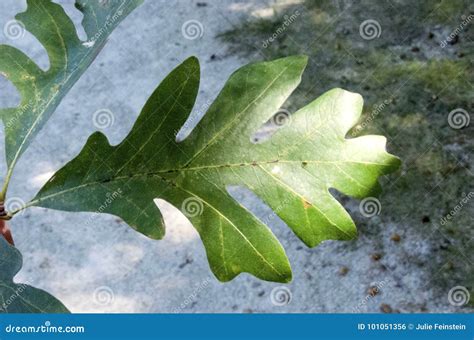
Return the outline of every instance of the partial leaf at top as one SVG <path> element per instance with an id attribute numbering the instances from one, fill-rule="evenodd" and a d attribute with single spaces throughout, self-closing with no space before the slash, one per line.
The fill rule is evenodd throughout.
<path id="1" fill-rule="evenodd" d="M 192 108 L 199 85 L 199 66 L 196 59 L 190 58 L 172 72 L 153 93 L 128 136 L 119 145 L 111 146 L 104 135 L 98 132 L 92 135 L 79 155 L 55 174 L 41 190 L 31 205 L 71 211 L 98 211 L 118 215 L 138 231 L 153 238 L 161 238 L 164 234 L 163 221 L 152 199 L 160 197 L 186 212 L 204 243 L 211 268 L 219 280 L 226 281 L 245 271 L 265 280 L 284 282 L 291 280 L 291 270 L 284 250 L 269 228 L 230 196 L 226 189 L 231 185 L 243 185 L 254 191 L 283 219 L 301 240 L 309 246 L 314 246 L 327 239 L 346 240 L 356 237 L 356 228 L 348 213 L 329 192 L 330 187 L 359 198 L 379 192 L 378 177 L 393 171 L 399 166 L 399 160 L 385 151 L 385 137 L 367 136 L 345 140 L 345 135 L 358 120 L 362 109 L 362 96 L 340 89 L 331 90 L 292 115 L 290 125 L 275 132 L 270 141 L 258 144 L 251 143 L 251 135 L 279 109 L 299 83 L 307 60 L 305 56 L 296 56 L 244 66 L 232 75 L 200 123 L 184 141 L 176 143 L 174 133 L 180 129 Z"/>
<path id="2" fill-rule="evenodd" d="M 19 251 L 8 243 L 3 237 L 0 237 L 0 313 L 68 313 L 67 308 L 58 300 L 43 290 L 35 288 L 25 284 L 18 284 L 13 282 L 13 278 L 21 268 L 22 264 L 22 257 Z"/>
<path id="3" fill-rule="evenodd" d="M 5 127 L 6 141 L 6 158 L 10 172 L 19 158 L 52 114 L 62 99 L 91 63 L 105 43 L 107 38 L 114 28 L 134 9 L 140 4 L 142 0 L 93 1 L 81 0 L 76 0 L 76 7 L 84 13 L 83 26 L 89 41 L 80 41 L 77 35 L 75 27 L 60 5 L 56 4 L 49 0 L 27 0 L 27 11 L 17 15 L 16 19 L 22 23 L 27 30 L 33 34 L 46 49 L 50 63 L 50 67 L 46 72 L 39 68 L 32 60 L 19 50 L 9 45 L 0 45 L 0 73 L 12 82 L 19 92 L 21 97 L 21 101 L 18 107 L 1 109 L 0 116 Z"/>

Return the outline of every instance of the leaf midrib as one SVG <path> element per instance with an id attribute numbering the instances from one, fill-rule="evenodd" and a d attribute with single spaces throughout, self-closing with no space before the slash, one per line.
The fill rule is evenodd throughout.
<path id="1" fill-rule="evenodd" d="M 215 165 L 191 168 L 185 168 L 166 170 L 162 170 L 154 172 L 139 173 L 127 176 L 121 176 L 110 178 L 106 178 L 99 180 L 83 183 L 79 185 L 47 195 L 40 197 L 29 202 L 25 207 L 36 205 L 42 201 L 48 200 L 58 196 L 90 186 L 113 182 L 140 177 L 146 177 L 155 176 L 168 183 L 171 181 L 161 175 L 169 174 L 174 172 L 189 171 L 197 171 L 205 169 L 220 168 L 239 168 L 247 166 L 257 166 L 269 164 L 294 163 L 323 164 L 331 164 L 350 163 L 370 165 L 375 165 L 387 167 L 391 165 L 382 163 L 368 162 L 344 161 L 280 161 L 274 160 L 271 161 L 231 164 Z"/>

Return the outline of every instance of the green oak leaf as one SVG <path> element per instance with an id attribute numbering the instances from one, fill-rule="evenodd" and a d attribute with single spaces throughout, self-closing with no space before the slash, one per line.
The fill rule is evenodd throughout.
<path id="1" fill-rule="evenodd" d="M 200 234 L 212 270 L 219 280 L 227 281 L 244 271 L 266 280 L 284 282 L 291 280 L 291 269 L 283 248 L 268 227 L 228 194 L 227 186 L 243 185 L 255 192 L 281 217 L 304 243 L 312 247 L 327 239 L 348 240 L 356 237 L 356 228 L 350 216 L 328 190 L 334 188 L 348 195 L 360 198 L 376 194 L 380 189 L 378 176 L 394 171 L 399 165 L 399 159 L 385 152 L 385 138 L 380 136 L 366 136 L 345 140 L 346 133 L 356 124 L 362 109 L 362 96 L 340 89 L 333 89 L 293 114 L 286 125 L 277 130 L 269 141 L 253 145 L 250 137 L 275 114 L 300 82 L 307 60 L 305 56 L 293 56 L 269 62 L 262 62 L 244 66 L 232 75 L 202 120 L 184 141 L 176 142 L 175 134 L 183 125 L 193 106 L 199 86 L 199 63 L 192 57 L 178 67 L 162 82 L 149 99 L 128 136 L 119 145 L 111 146 L 102 132 L 93 133 L 78 156 L 57 172 L 44 186 L 30 205 L 70 211 L 91 211 L 109 213 L 119 216 L 135 229 L 150 237 L 158 239 L 164 236 L 163 220 L 152 199 L 162 198 L 182 210 Z"/>
<path id="2" fill-rule="evenodd" d="M 24 28 L 33 34 L 46 49 L 50 63 L 50 68 L 46 71 L 42 70 L 27 56 L 17 48 L 7 45 L 0 45 L 0 74 L 10 80 L 20 93 L 21 101 L 18 107 L 0 109 L 0 117 L 5 125 L 6 145 L 6 158 L 8 166 L 7 179 L 11 176 L 12 170 L 19 158 L 55 110 L 62 99 L 91 63 L 104 45 L 108 36 L 117 25 L 134 9 L 140 4 L 143 0 L 92 1 L 80 0 L 76 1 L 76 7 L 85 14 L 82 23 L 88 38 L 86 42 L 79 40 L 74 25 L 61 6 L 49 0 L 28 0 L 26 11 L 15 16 Z M 3 196 L 6 190 L 4 186 Z"/>
<path id="3" fill-rule="evenodd" d="M 25 284 L 17 284 L 13 282 L 13 277 L 18 273 L 22 266 L 22 257 L 18 249 L 12 246 L 2 237 L 0 237 L 0 313 L 66 313 L 70 311 L 58 300 L 43 290 L 35 288 Z"/>

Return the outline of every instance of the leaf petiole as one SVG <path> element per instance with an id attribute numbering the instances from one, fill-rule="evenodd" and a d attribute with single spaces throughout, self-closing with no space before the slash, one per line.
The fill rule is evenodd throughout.
<path id="1" fill-rule="evenodd" d="M 6 197 L 6 195 L 11 178 L 13 170 L 13 166 L 10 166 L 8 169 L 5 179 L 4 184 L 3 182 L 2 190 L 0 193 L 0 202 L 4 202 Z"/>

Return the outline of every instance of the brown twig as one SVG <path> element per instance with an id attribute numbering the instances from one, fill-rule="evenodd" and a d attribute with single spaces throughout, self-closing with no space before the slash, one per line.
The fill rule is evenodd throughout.
<path id="1" fill-rule="evenodd" d="M 14 243 L 11 231 L 7 224 L 5 217 L 7 216 L 3 203 L 0 203 L 0 235 L 1 235 L 12 245 L 14 245 Z"/>

